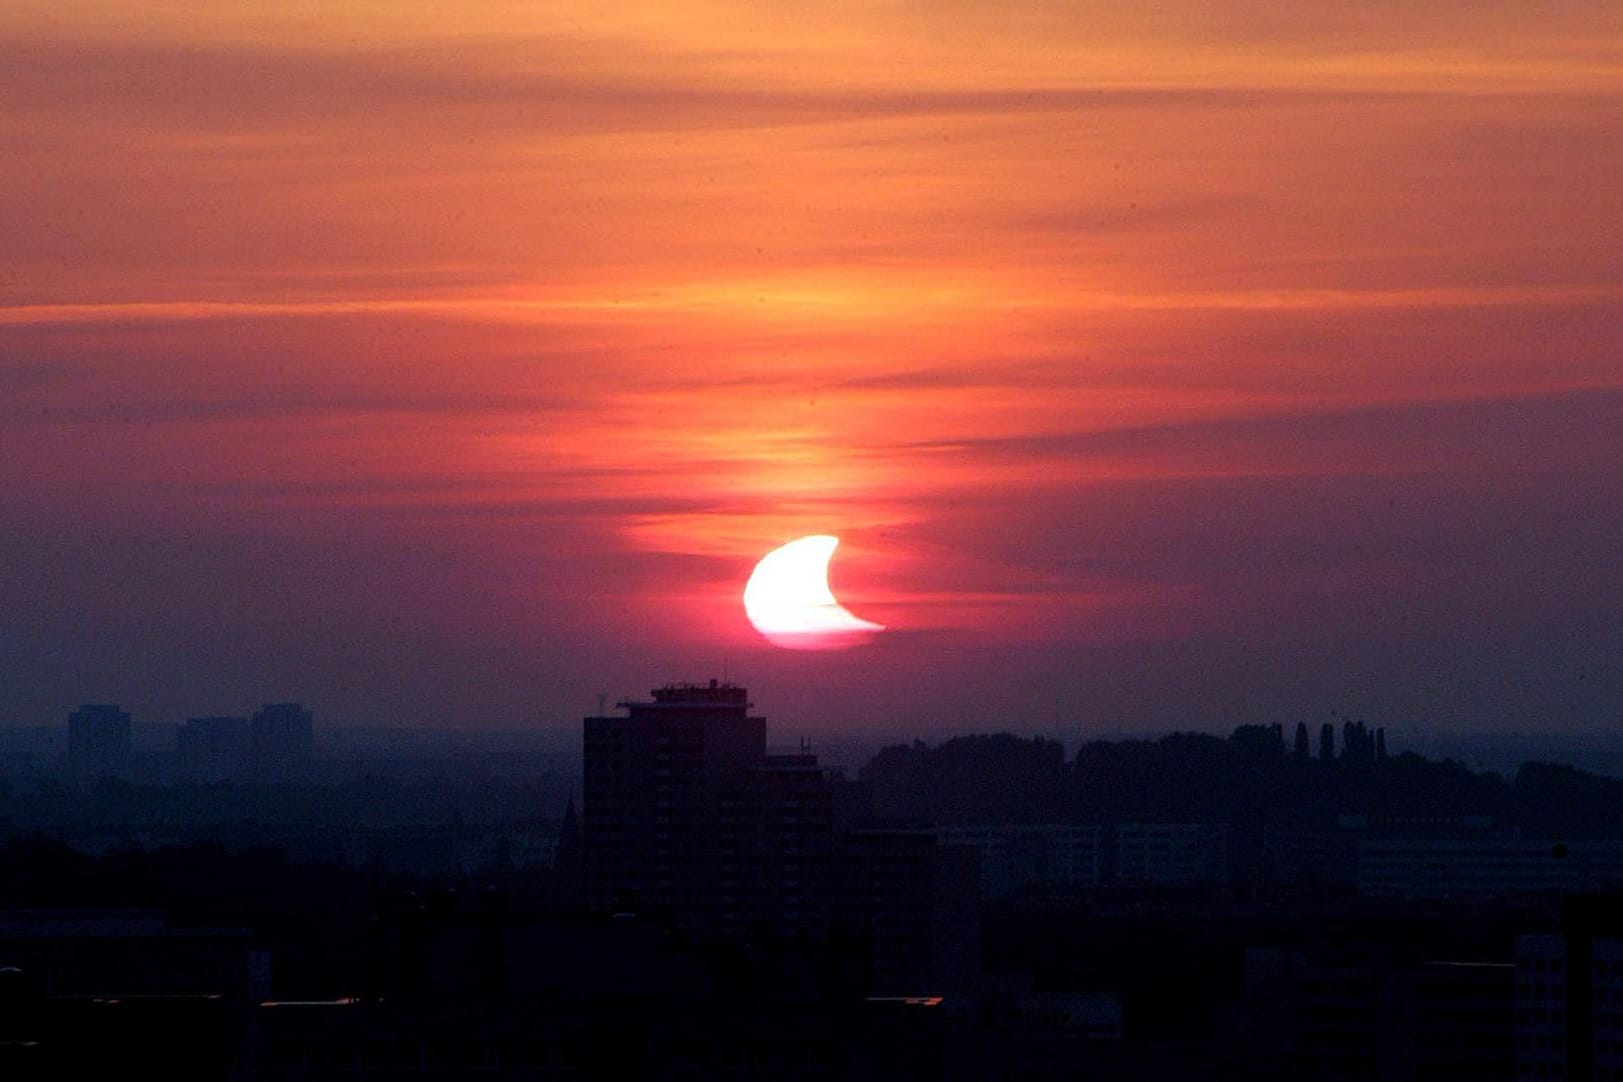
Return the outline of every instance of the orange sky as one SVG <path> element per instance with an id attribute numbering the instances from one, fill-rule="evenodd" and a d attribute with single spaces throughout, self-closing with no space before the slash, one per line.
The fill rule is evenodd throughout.
<path id="1" fill-rule="evenodd" d="M 1622 714 L 1614 535 L 1603 525 L 1623 464 L 1610 433 L 1623 418 L 1623 8 L 1611 3 L 1121 4 L 417 4 L 21 3 L 0 8 L 0 482 L 13 627 L 0 671 L 0 722 L 52 720 L 82 699 L 112 698 L 154 717 L 247 709 L 255 697 L 304 697 L 333 719 L 565 724 L 597 691 L 705 675 L 728 653 L 766 711 L 805 725 L 868 723 L 857 705 L 821 703 L 815 689 L 844 679 L 899 725 L 1023 724 L 1030 712 L 1123 727 L 1261 720 L 1333 708 L 1488 726 L 1605 724 Z M 756 555 L 812 531 L 845 538 L 834 573 L 843 599 L 894 630 L 862 653 L 791 661 L 744 627 L 736 595 Z"/>

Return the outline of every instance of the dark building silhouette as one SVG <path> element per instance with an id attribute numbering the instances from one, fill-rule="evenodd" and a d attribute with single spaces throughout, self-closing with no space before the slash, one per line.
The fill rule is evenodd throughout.
<path id="1" fill-rule="evenodd" d="M 825 922 L 827 890 L 823 880 L 832 846 L 832 776 L 811 755 L 767 756 L 764 718 L 750 715 L 746 689 L 712 680 L 709 684 L 673 684 L 653 691 L 651 702 L 621 702 L 625 717 L 587 717 L 584 722 L 584 857 L 588 903 L 594 907 L 666 913 L 678 926 L 711 932 L 736 932 L 756 922 L 807 928 Z"/>
<path id="2" fill-rule="evenodd" d="M 201 783 L 210 783 L 237 780 L 247 768 L 250 746 L 250 720 L 246 717 L 199 717 L 189 719 L 177 728 L 176 743 L 178 774 L 184 780 Z"/>
<path id="3" fill-rule="evenodd" d="M 283 782 L 298 781 L 308 776 L 313 758 L 313 714 L 298 703 L 275 703 L 265 705 L 252 716 L 251 723 L 248 762 L 249 774 L 257 780 Z"/>
<path id="4" fill-rule="evenodd" d="M 958 999 L 972 995 L 979 975 L 979 853 L 971 846 L 946 844 L 933 830 L 855 830 L 844 839 L 846 891 L 839 907 L 841 915 L 871 939 L 871 991 L 880 996 L 940 996 Z"/>
<path id="5" fill-rule="evenodd" d="M 556 877 L 565 898 L 578 904 L 583 886 L 583 839 L 573 796 L 568 801 L 559 831 L 553 864 Z"/>
<path id="6" fill-rule="evenodd" d="M 584 856 L 589 903 L 598 908 L 668 910 L 681 924 L 712 925 L 719 919 L 713 899 L 722 875 L 721 821 L 723 798 L 738 796 L 746 769 L 765 758 L 765 719 L 750 716 L 745 688 L 713 682 L 708 686 L 677 684 L 653 690 L 651 702 L 621 701 L 626 717 L 589 717 L 584 720 L 583 747 Z"/>
<path id="7" fill-rule="evenodd" d="M 584 718 L 583 852 L 587 903 L 596 910 L 661 916 L 680 929 L 735 942 L 809 940 L 859 948 L 868 989 L 882 995 L 966 997 L 979 970 L 979 853 L 971 846 L 951 845 L 934 828 L 834 831 L 836 791 L 843 781 L 804 747 L 798 754 L 767 755 L 764 718 L 752 716 L 745 688 L 715 681 L 655 688 L 650 702 L 620 702 L 627 715 Z"/>
<path id="8" fill-rule="evenodd" d="M 1562 904 L 1559 931 L 1518 936 L 1515 945 L 1516 1007 L 1514 1036 L 1519 1077 L 1623 1079 L 1623 985 L 1623 895 L 1609 892 L 1569 896 Z"/>
<path id="9" fill-rule="evenodd" d="M 1327 723 L 1321 726 L 1319 748 L 1319 759 L 1327 762 L 1333 760 L 1334 752 L 1335 730 L 1333 724 Z"/>
<path id="10" fill-rule="evenodd" d="M 1308 730 L 1305 722 L 1299 722 L 1296 728 L 1294 742 L 1294 757 L 1300 760 L 1306 760 L 1310 758 L 1310 739 Z"/>
<path id="11" fill-rule="evenodd" d="M 1321 1079 L 1439 1079 L 1508 1080 L 1516 1076 L 1512 1035 L 1515 966 L 1503 961 L 1443 961 L 1406 957 L 1397 941 L 1376 940 L 1294 948 L 1251 948 L 1244 950 L 1243 973 L 1247 1018 L 1228 1016 L 1236 1032 L 1225 1037 L 1233 1041 L 1243 1033 L 1248 1070 L 1239 1077 Z"/>
<path id="12" fill-rule="evenodd" d="M 129 770 L 131 751 L 131 716 L 114 704 L 85 704 L 68 716 L 67 774 L 70 782 L 77 786 L 86 786 L 108 777 L 126 777 Z"/>
<path id="13" fill-rule="evenodd" d="M 730 804 L 723 813 L 724 899 L 723 925 L 738 929 L 762 927 L 784 932 L 821 934 L 828 930 L 834 907 L 832 883 L 835 876 L 834 789 L 839 779 L 807 750 L 800 754 L 768 755 L 746 771 L 740 800 Z"/>

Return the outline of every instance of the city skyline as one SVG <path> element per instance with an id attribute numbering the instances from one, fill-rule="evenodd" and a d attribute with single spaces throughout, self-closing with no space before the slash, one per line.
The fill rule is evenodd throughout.
<path id="1" fill-rule="evenodd" d="M 56 724 L 80 702 L 117 702 L 139 720 L 232 715 L 242 704 L 299 698 L 335 726 L 572 727 L 598 696 L 711 673 L 768 690 L 775 724 L 814 736 L 1081 728 L 1143 734 L 1344 714 L 1408 731 L 1583 734 L 1623 719 L 1623 589 L 1612 506 L 1623 487 L 1623 257 L 1614 179 L 1623 172 L 1623 11 L 1600 3 L 1350 11 L 1339 5 L 1029 3 L 1016 10 L 837 4 L 810 11 L 697 1 L 677 7 L 478 3 L 458 9 L 362 2 L 260 12 L 183 2 L 148 11 L 23 1 L 0 12 L 0 187 L 0 725 Z M 752 566 L 774 547 L 813 533 L 840 537 L 834 593 L 884 633 L 828 655 L 779 650 L 750 627 L 741 600 Z"/>

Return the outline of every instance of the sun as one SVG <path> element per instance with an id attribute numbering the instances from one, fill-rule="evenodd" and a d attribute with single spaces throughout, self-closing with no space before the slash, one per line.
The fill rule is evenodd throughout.
<path id="1" fill-rule="evenodd" d="M 827 569 L 840 539 L 831 535 L 810 535 L 790 542 L 768 553 L 758 562 L 743 591 L 743 603 L 747 617 L 758 632 L 774 645 L 792 649 L 825 649 L 849 647 L 866 641 L 885 628 L 882 624 L 858 618 L 840 604 L 829 587 Z"/>

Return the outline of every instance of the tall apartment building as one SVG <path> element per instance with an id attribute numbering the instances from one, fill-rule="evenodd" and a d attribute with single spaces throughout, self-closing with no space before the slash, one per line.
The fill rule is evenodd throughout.
<path id="1" fill-rule="evenodd" d="M 619 702 L 626 715 L 584 718 L 583 841 L 588 902 L 600 908 L 630 908 L 667 913 L 678 925 L 717 932 L 752 918 L 761 909 L 771 881 L 784 879 L 781 841 L 819 828 L 799 820 L 789 805 L 810 799 L 804 813 L 818 817 L 816 790 L 827 778 L 812 761 L 774 764 L 765 753 L 765 718 L 750 715 L 746 688 L 713 680 L 706 684 L 673 684 L 653 690 L 651 700 Z"/>
<path id="2" fill-rule="evenodd" d="M 767 754 L 764 718 L 752 715 L 745 688 L 712 680 L 707 684 L 680 683 L 653 690 L 650 701 L 619 702 L 626 715 L 585 717 L 582 847 L 587 901 L 600 910 L 627 910 L 665 917 L 681 928 L 735 939 L 761 931 L 865 943 L 870 990 L 883 995 L 966 995 L 979 971 L 978 851 L 937 837 L 935 831 L 879 830 L 835 831 L 835 796 L 842 779 L 803 747 L 798 754 Z"/>
<path id="3" fill-rule="evenodd" d="M 723 801 L 721 852 L 723 861 L 721 925 L 724 930 L 745 931 L 753 927 L 768 927 L 784 932 L 821 933 L 831 925 L 834 900 L 832 882 L 837 873 L 836 840 L 833 828 L 835 772 L 819 764 L 809 750 L 798 754 L 768 755 L 745 771 L 742 787 Z"/>

